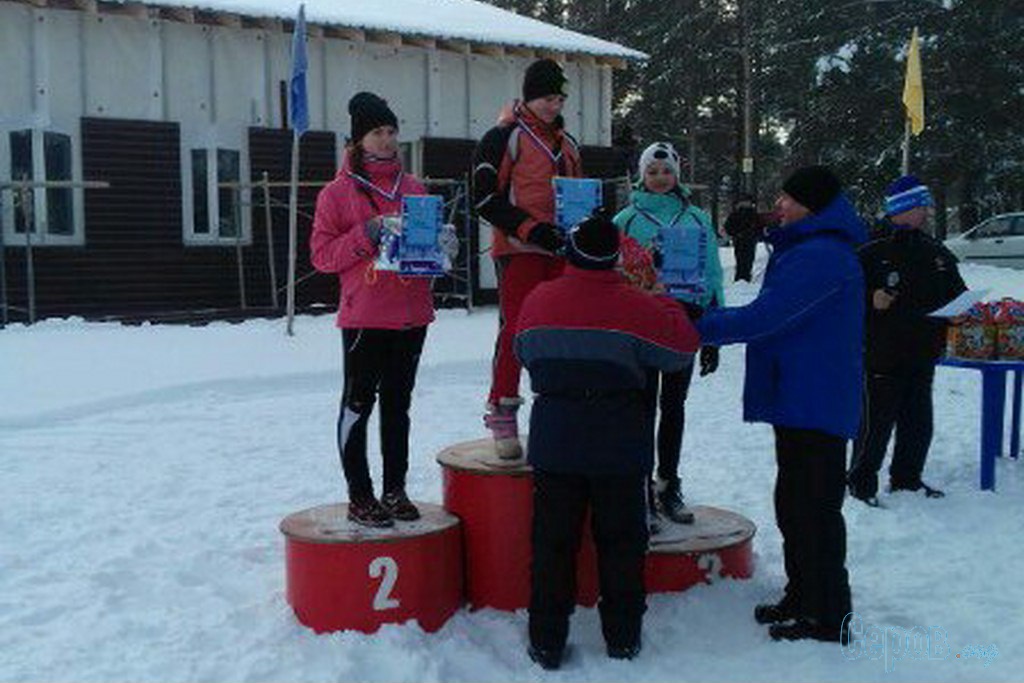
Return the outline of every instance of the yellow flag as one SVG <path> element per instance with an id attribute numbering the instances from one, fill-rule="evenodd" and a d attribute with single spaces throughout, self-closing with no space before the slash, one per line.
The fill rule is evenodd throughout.
<path id="1" fill-rule="evenodd" d="M 907 54 L 907 68 L 902 99 L 913 135 L 919 135 L 923 130 L 925 125 L 924 110 L 924 92 L 917 30 L 916 26 L 913 31 Z"/>

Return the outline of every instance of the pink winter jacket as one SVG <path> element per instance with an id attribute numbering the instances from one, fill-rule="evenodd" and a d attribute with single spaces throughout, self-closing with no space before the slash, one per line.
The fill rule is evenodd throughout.
<path id="1" fill-rule="evenodd" d="M 366 237 L 363 227 L 366 221 L 378 215 L 400 214 L 402 195 L 426 194 L 425 188 L 413 176 L 403 173 L 398 161 L 366 161 L 367 178 L 380 192 L 365 187 L 348 172 L 348 156 L 336 178 L 319 193 L 310 243 L 312 265 L 320 272 L 339 274 L 340 298 L 336 326 L 343 328 L 403 329 L 428 325 L 434 318 L 430 278 L 404 278 L 391 271 L 378 271 L 373 267 L 377 249 Z"/>

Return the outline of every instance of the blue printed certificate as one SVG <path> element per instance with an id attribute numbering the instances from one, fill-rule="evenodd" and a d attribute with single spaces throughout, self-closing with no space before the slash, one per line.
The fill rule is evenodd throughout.
<path id="1" fill-rule="evenodd" d="M 561 177 L 555 177 L 552 181 L 554 186 L 555 198 L 555 218 L 557 226 L 561 231 L 566 232 L 591 215 L 602 205 L 602 185 L 600 179 L 585 179 Z"/>
<path id="2" fill-rule="evenodd" d="M 401 275 L 430 277 L 444 275 L 444 255 L 439 245 L 439 237 L 443 222 L 443 198 L 436 195 L 409 195 L 402 198 L 402 224 L 398 254 L 399 267 L 398 271 Z"/>

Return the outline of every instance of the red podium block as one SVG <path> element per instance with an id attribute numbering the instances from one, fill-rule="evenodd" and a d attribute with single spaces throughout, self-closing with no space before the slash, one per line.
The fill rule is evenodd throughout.
<path id="1" fill-rule="evenodd" d="M 523 460 L 510 464 L 497 458 L 491 438 L 453 445 L 441 452 L 436 458 L 443 468 L 443 497 L 445 508 L 462 520 L 464 530 L 467 599 L 472 609 L 487 607 L 509 611 L 525 608 L 529 605 L 532 513 L 532 470 Z M 598 595 L 598 581 L 596 571 L 596 555 L 588 525 L 582 540 L 577 565 L 577 602 L 587 606 L 595 605 Z"/>
<path id="2" fill-rule="evenodd" d="M 430 632 L 438 630 L 463 603 L 463 558 L 459 520 L 437 505 L 417 503 L 423 518 L 414 522 L 399 522 L 391 529 L 370 529 L 347 521 L 347 504 L 324 505 L 290 515 L 281 522 L 280 529 L 286 538 L 287 599 L 300 622 L 319 633 L 348 629 L 371 633 L 386 623 L 401 623 L 414 618 L 424 630 Z"/>
<path id="3" fill-rule="evenodd" d="M 710 583 L 720 578 L 746 579 L 751 577 L 754 569 L 752 543 L 756 528 L 752 521 L 732 511 L 708 506 L 693 506 L 695 521 L 690 526 L 663 522 L 661 532 L 652 537 L 645 568 L 645 583 L 648 593 L 681 591 L 700 583 Z"/>
<path id="4" fill-rule="evenodd" d="M 472 608 L 490 607 L 508 611 L 525 608 L 529 605 L 532 507 L 532 471 L 525 463 L 511 466 L 497 458 L 490 438 L 452 445 L 436 456 L 443 469 L 443 497 L 445 508 L 462 520 L 464 532 L 467 599 Z M 648 592 L 682 591 L 691 586 L 724 577 L 749 578 L 753 573 L 752 542 L 756 529 L 751 521 L 733 512 L 697 505 L 694 525 L 680 525 L 664 522 L 662 532 L 653 537 L 645 568 L 645 580 Z M 587 606 L 595 605 L 599 592 L 596 565 L 596 554 L 588 524 L 583 535 L 577 563 L 577 603 Z"/>

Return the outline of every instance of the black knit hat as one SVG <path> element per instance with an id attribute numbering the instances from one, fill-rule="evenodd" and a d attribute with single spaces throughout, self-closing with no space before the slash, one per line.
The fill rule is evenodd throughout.
<path id="1" fill-rule="evenodd" d="M 819 213 L 831 204 L 842 191 L 842 182 L 828 167 L 817 165 L 800 168 L 790 175 L 783 185 L 782 190 L 792 198 L 815 214 Z"/>
<path id="2" fill-rule="evenodd" d="M 348 109 L 351 119 L 351 131 L 350 138 L 353 143 L 360 141 L 367 133 L 381 126 L 388 125 L 398 129 L 398 121 L 385 100 L 370 92 L 359 92 L 351 98 L 348 104 Z"/>
<path id="3" fill-rule="evenodd" d="M 616 267 L 619 255 L 619 231 L 615 224 L 604 215 L 595 215 L 578 224 L 569 232 L 566 251 L 568 260 L 574 266 L 590 270 L 606 270 Z"/>
<path id="4" fill-rule="evenodd" d="M 523 101 L 528 102 L 535 99 L 552 95 L 559 95 L 566 96 L 565 87 L 567 80 L 559 63 L 546 58 L 533 62 L 527 69 L 523 83 Z"/>

